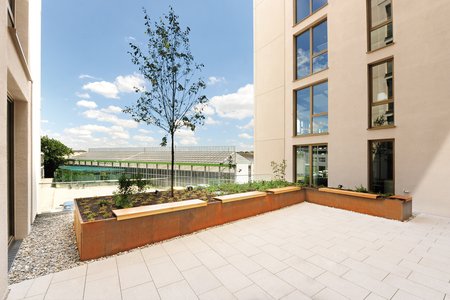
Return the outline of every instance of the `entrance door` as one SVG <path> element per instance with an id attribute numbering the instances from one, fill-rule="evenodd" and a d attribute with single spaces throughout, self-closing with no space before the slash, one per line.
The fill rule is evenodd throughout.
<path id="1" fill-rule="evenodd" d="M 8 212 L 7 218 L 8 220 L 8 244 L 14 240 L 15 226 L 14 228 L 15 223 L 14 192 L 14 104 L 12 100 L 8 98 L 7 103 L 7 192 L 8 202 L 7 200 Z"/>

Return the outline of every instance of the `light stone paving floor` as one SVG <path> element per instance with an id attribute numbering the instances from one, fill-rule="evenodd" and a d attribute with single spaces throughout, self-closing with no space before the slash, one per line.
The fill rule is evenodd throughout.
<path id="1" fill-rule="evenodd" d="M 402 223 L 307 203 L 303 203 L 288 208 L 213 228 L 190 235 L 153 245 L 122 255 L 91 263 L 68 270 L 12 285 L 8 299 L 54 299 L 58 300 L 71 299 L 230 299 L 407 299 L 429 299 L 450 300 L 450 219 L 420 214 L 410 221 Z"/>

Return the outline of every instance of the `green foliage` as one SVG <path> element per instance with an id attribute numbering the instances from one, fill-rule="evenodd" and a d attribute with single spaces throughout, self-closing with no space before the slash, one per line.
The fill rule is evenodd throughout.
<path id="1" fill-rule="evenodd" d="M 64 164 L 68 156 L 73 153 L 73 150 L 65 145 L 59 141 L 55 139 L 50 138 L 47 136 L 41 136 L 41 150 L 44 155 L 44 173 L 46 178 L 52 178 L 55 172 L 59 166 Z"/>
<path id="2" fill-rule="evenodd" d="M 286 165 L 286 160 L 283 159 L 281 163 L 277 163 L 274 161 L 271 162 L 272 172 L 273 170 L 273 176 L 275 180 L 285 180 L 286 171 L 287 163 Z"/>
<path id="3" fill-rule="evenodd" d="M 206 188 L 207 191 L 211 193 L 229 194 L 242 193 L 252 191 L 265 191 L 268 189 L 285 187 L 289 186 L 296 185 L 296 184 L 288 182 L 284 180 L 274 180 L 270 181 L 259 181 L 248 183 L 243 184 L 233 183 L 228 183 L 217 185 L 212 185 Z"/>
<path id="4" fill-rule="evenodd" d="M 114 200 L 116 208 L 126 208 L 132 206 L 132 195 L 137 193 L 141 193 L 145 191 L 147 187 L 147 181 L 143 179 L 142 175 L 140 174 L 133 176 L 129 176 L 122 174 L 118 180 L 118 187 L 114 194 Z"/>
<path id="5" fill-rule="evenodd" d="M 355 186 L 355 191 L 357 192 L 366 193 L 370 192 L 361 184 L 360 186 Z"/>
<path id="6" fill-rule="evenodd" d="M 168 142 L 166 137 L 170 136 L 172 149 L 171 156 L 171 192 L 173 196 L 174 172 L 174 140 L 176 132 L 183 128 L 187 128 L 194 131 L 197 125 L 203 125 L 205 118 L 203 111 L 209 98 L 202 94 L 207 85 L 199 75 L 204 65 L 195 63 L 194 58 L 191 52 L 189 38 L 190 28 L 182 29 L 177 16 L 170 6 L 168 14 L 163 16 L 156 22 L 152 23 L 144 8 L 145 31 L 148 41 L 142 44 L 147 45 L 147 49 L 143 49 L 140 43 L 130 43 L 131 50 L 129 52 L 132 61 L 149 84 L 145 89 L 136 88 L 136 92 L 141 94 L 135 105 L 126 108 L 124 112 L 130 114 L 135 121 L 144 123 L 148 125 L 154 125 L 162 129 L 167 134 L 162 138 L 161 146 L 166 146 Z"/>

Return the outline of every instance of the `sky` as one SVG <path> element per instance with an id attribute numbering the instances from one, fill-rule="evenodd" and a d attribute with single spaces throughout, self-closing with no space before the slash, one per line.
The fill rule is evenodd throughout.
<path id="1" fill-rule="evenodd" d="M 171 4 L 179 18 L 182 27 L 191 27 L 190 42 L 195 61 L 205 65 L 201 75 L 207 84 L 205 92 L 210 102 L 205 110 L 206 118 L 204 126 L 200 126 L 193 132 L 187 129 L 176 132 L 176 146 L 235 146 L 240 150 L 251 150 L 253 146 L 253 15 L 252 0 L 228 0 L 224 1 L 202 0 L 146 0 L 119 0 L 43 0 L 42 15 L 42 134 L 59 140 L 75 150 L 85 150 L 96 147 L 128 147 L 159 146 L 164 133 L 156 127 L 134 122 L 122 109 L 135 103 L 139 96 L 132 88 L 147 84 L 131 60 L 129 43 L 145 44 L 143 6 L 153 21 L 167 13 Z"/>

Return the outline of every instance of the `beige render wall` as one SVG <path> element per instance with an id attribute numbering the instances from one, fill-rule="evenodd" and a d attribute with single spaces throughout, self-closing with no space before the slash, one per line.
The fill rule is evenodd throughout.
<path id="1" fill-rule="evenodd" d="M 284 103 L 285 80 L 284 75 L 285 70 L 284 49 L 284 25 L 285 1 L 275 0 L 254 0 L 254 51 L 255 69 L 254 73 L 255 119 L 255 137 L 254 141 L 255 157 L 255 168 L 254 173 L 257 178 L 270 177 L 272 173 L 270 162 L 272 161 L 281 162 L 284 158 L 285 137 L 284 122 L 284 116 L 285 112 Z"/>
<path id="2" fill-rule="evenodd" d="M 265 66 L 271 63 L 277 65 L 281 63 L 281 57 L 274 50 L 262 52 L 258 37 L 255 37 L 255 162 L 257 171 L 266 170 L 272 159 L 283 156 L 288 160 L 287 180 L 294 180 L 294 146 L 321 143 L 327 143 L 329 148 L 329 186 L 343 185 L 350 188 L 360 185 L 368 186 L 368 140 L 395 138 L 395 193 L 402 194 L 409 192 L 414 198 L 414 210 L 450 217 L 450 197 L 446 189 L 450 179 L 450 59 L 448 52 L 450 48 L 450 1 L 440 0 L 427 2 L 393 0 L 394 45 L 371 53 L 367 53 L 366 1 L 354 0 L 339 1 L 329 0 L 328 5 L 297 25 L 293 26 L 293 1 L 285 1 L 284 32 L 284 92 L 276 91 L 263 95 L 258 89 L 262 81 L 279 84 L 279 75 Z M 294 90 L 327 78 L 329 83 L 329 135 L 294 138 Z M 394 62 L 395 129 L 368 130 L 368 64 L 393 56 Z M 328 19 L 328 37 L 329 69 L 301 80 L 294 81 L 294 35 L 324 18 Z M 264 35 L 264 28 L 258 22 L 259 17 L 277 28 L 279 19 L 274 8 L 265 10 L 255 10 L 255 36 Z M 280 103 L 284 93 L 284 117 L 279 111 Z M 266 39 L 281 43 L 283 38 L 271 36 Z M 281 118 L 285 121 L 283 126 L 277 124 Z M 284 148 L 278 144 L 284 139 Z M 282 47 L 270 44 L 273 49 Z M 277 152 L 283 150 L 284 156 Z"/>

